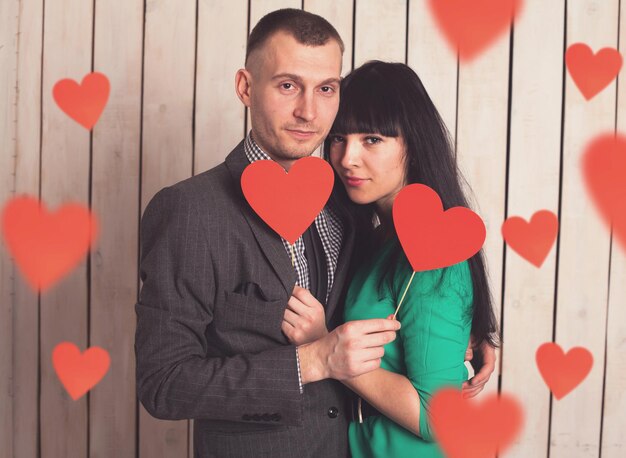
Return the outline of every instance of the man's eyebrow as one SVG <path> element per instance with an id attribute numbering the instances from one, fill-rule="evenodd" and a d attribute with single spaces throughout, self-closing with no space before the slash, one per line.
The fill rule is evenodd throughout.
<path id="1" fill-rule="evenodd" d="M 301 77 L 297 75 L 288 73 L 282 73 L 276 75 L 271 78 L 273 80 L 287 78 L 299 83 L 304 83 Z M 334 78 L 329 78 L 321 82 L 320 85 L 324 85 L 333 83 L 337 84 L 341 84 L 341 79 L 333 77 Z"/>

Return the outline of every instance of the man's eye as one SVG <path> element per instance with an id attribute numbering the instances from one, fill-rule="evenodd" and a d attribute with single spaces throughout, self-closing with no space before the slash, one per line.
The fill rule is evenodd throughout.
<path id="1" fill-rule="evenodd" d="M 322 92 L 326 93 L 330 93 L 334 92 L 334 88 L 329 86 L 325 86 L 321 88 Z"/>
<path id="2" fill-rule="evenodd" d="M 281 85 L 284 89 L 288 90 L 292 88 L 294 86 L 290 83 L 284 83 Z"/>

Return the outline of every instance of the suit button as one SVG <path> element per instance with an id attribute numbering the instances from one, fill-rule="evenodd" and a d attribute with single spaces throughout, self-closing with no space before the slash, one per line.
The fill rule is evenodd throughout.
<path id="1" fill-rule="evenodd" d="M 250 421 L 251 419 L 250 415 L 246 414 L 245 413 L 242 417 L 243 420 L 246 421 Z"/>
<path id="2" fill-rule="evenodd" d="M 253 420 L 256 421 L 261 421 L 261 419 L 260 415 L 256 414 L 255 413 L 252 417 Z"/>
<path id="3" fill-rule="evenodd" d="M 333 418 L 337 418 L 339 412 L 337 408 L 333 406 L 329 408 L 327 413 L 328 417 Z"/>
<path id="4" fill-rule="evenodd" d="M 276 422 L 281 420 L 281 415 L 277 413 L 275 413 L 271 415 L 271 420 Z"/>
<path id="5" fill-rule="evenodd" d="M 263 421 L 270 421 L 271 419 L 270 415 L 267 413 L 266 413 L 261 416 L 261 417 Z"/>

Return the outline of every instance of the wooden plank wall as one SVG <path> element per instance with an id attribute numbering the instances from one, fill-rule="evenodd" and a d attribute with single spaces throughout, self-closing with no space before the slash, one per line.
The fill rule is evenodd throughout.
<path id="1" fill-rule="evenodd" d="M 447 125 L 456 146 L 458 162 L 471 187 L 472 205 L 485 221 L 488 233 L 485 248 L 493 294 L 504 338 L 498 368 L 486 390 L 513 392 L 525 406 L 525 427 L 506 457 L 624 457 L 626 446 L 626 254 L 600 220 L 584 188 L 579 162 L 586 143 L 597 133 L 626 128 L 626 98 L 618 80 L 590 101 L 585 101 L 565 69 L 564 52 L 571 43 L 586 42 L 596 51 L 603 47 L 625 48 L 626 22 L 619 0 L 526 0 L 521 15 L 510 30 L 473 63 L 460 63 L 444 42 L 424 0 L 310 0 L 151 1 L 0 0 L 0 205 L 19 194 L 38 196 L 51 210 L 71 200 L 91 207 L 101 222 L 101 236 L 88 258 L 64 280 L 41 296 L 30 290 L 12 262 L 4 244 L 0 244 L 0 456 L 9 458 L 52 457 L 123 457 L 156 458 L 192 456 L 193 421 L 168 422 L 153 419 L 136 401 L 133 344 L 135 320 L 134 305 L 140 285 L 137 272 L 139 219 L 145 207 L 157 190 L 217 165 L 245 134 L 250 119 L 234 92 L 234 74 L 244 63 L 246 36 L 261 16 L 280 7 L 302 8 L 322 15 L 336 26 L 346 45 L 342 74 L 371 59 L 406 62 L 416 70 Z M 111 369 L 98 386 L 78 401 L 72 401 L 59 382 L 51 365 L 51 351 L 60 341 L 70 341 L 82 348 L 99 345 L 111 353 Z M 105 72 L 111 83 L 111 97 L 97 125 L 90 133 L 63 114 L 52 99 L 52 85 L 62 77 L 78 80 L 91 71 Z M 577 390 L 558 401 L 551 396 L 535 365 L 535 350 L 541 343 L 555 341 L 563 347 L 586 346 L 595 357 L 592 372 Z M 499 229 L 506 216 L 529 217 L 542 208 L 558 214 L 561 226 L 557 244 L 539 270 L 504 245 Z"/>

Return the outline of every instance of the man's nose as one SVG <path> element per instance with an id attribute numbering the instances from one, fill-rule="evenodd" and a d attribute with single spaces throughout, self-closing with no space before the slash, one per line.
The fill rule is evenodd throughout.
<path id="1" fill-rule="evenodd" d="M 294 110 L 294 116 L 295 116 L 306 121 L 310 121 L 316 118 L 316 110 L 314 98 L 313 94 L 303 91 L 299 97 L 298 102 Z"/>

